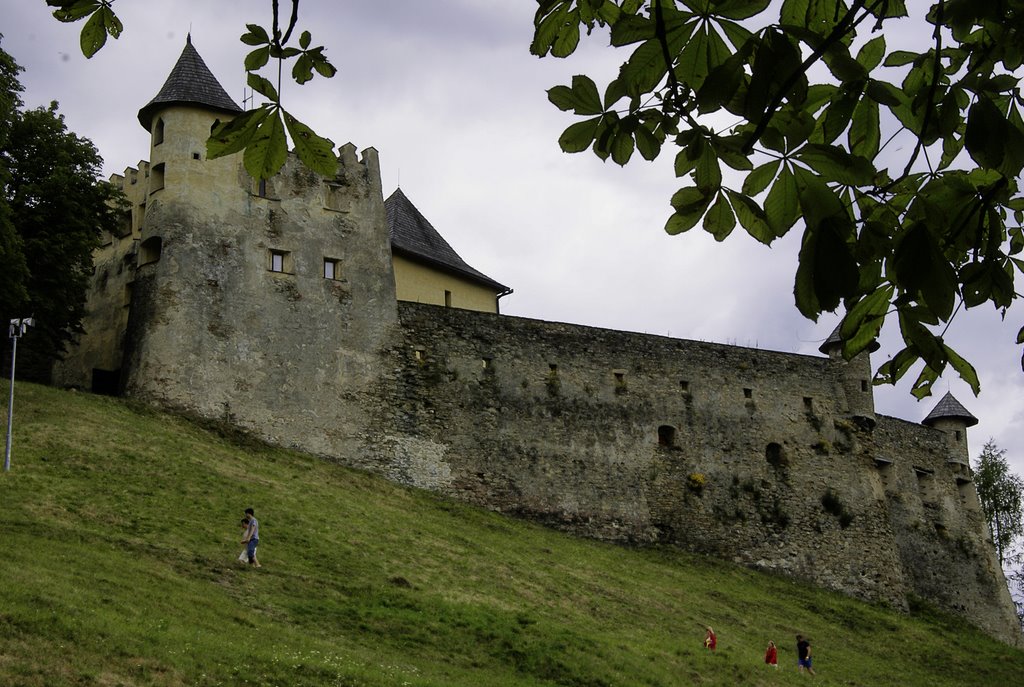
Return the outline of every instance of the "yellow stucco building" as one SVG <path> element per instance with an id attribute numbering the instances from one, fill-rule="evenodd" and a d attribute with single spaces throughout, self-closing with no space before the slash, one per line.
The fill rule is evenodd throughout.
<path id="1" fill-rule="evenodd" d="M 390 234 L 397 300 L 407 301 L 486 312 L 499 313 L 499 299 L 513 291 L 468 265 L 442 237 L 399 188 L 384 202 Z"/>

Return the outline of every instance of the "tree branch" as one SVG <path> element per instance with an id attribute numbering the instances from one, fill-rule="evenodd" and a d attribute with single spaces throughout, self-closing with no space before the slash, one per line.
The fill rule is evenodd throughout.
<path id="1" fill-rule="evenodd" d="M 853 20 L 856 12 L 864 8 L 867 0 L 855 0 L 845 15 L 822 42 L 787 79 L 779 89 L 766 109 L 754 130 L 742 148 L 743 154 L 749 154 L 755 143 L 765 131 L 789 90 L 794 86 L 801 75 L 806 73 L 814 63 L 821 59 L 827 49 L 837 42 L 852 28 L 869 15 L 867 10 L 859 19 Z M 888 0 L 878 0 L 871 7 L 872 9 Z"/>
<path id="2" fill-rule="evenodd" d="M 680 103 L 683 99 L 682 86 L 675 75 L 674 62 L 668 45 L 667 30 L 662 9 L 661 0 L 654 0 L 655 34 L 661 48 L 663 57 L 666 65 L 668 85 L 673 104 L 677 106 L 678 112 L 685 117 L 692 129 L 700 129 L 701 125 L 696 120 L 688 109 L 682 107 Z"/>
<path id="3" fill-rule="evenodd" d="M 908 176 L 912 167 L 924 145 L 923 139 L 935 110 L 934 98 L 937 90 L 941 75 L 942 28 L 944 12 L 944 0 L 939 0 L 937 4 L 936 24 L 933 33 L 935 41 L 935 55 L 933 63 L 933 77 L 929 89 L 927 102 L 921 129 L 917 136 L 917 143 L 911 156 L 900 178 Z"/>

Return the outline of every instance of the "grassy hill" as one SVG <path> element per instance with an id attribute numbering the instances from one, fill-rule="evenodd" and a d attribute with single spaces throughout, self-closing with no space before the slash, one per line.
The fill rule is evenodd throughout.
<path id="1" fill-rule="evenodd" d="M 746 569 L 668 549 L 630 549 L 581 540 L 452 502 L 302 454 L 265 447 L 124 401 L 18 383 L 12 470 L 0 476 L 0 685 L 175 685 L 500 686 L 522 685 L 791 685 L 812 679 L 795 673 L 795 633 L 812 637 L 819 685 L 1013 685 L 1024 675 L 1024 653 L 996 643 L 959 620 L 922 609 L 912 618 Z M 239 566 L 241 510 L 252 504 L 261 522 L 261 570 Z M 705 623 L 717 628 L 720 650 L 712 656 L 700 648 Z M 769 638 L 779 643 L 780 669 L 769 670 L 760 657 Z"/>

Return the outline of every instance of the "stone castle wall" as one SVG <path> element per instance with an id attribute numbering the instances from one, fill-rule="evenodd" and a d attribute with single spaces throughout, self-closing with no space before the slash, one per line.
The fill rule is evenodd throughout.
<path id="1" fill-rule="evenodd" d="M 370 429 L 375 449 L 356 462 L 398 481 L 433 490 L 504 512 L 527 516 L 578 534 L 616 541 L 672 544 L 803 579 L 862 598 L 905 608 L 912 594 L 964 615 L 992 633 L 1014 642 L 1012 605 L 990 547 L 969 475 L 945 432 L 891 418 L 867 416 L 859 377 L 868 366 L 818 358 L 403 303 L 398 304 L 402 337 L 390 351 Z"/>
<path id="2" fill-rule="evenodd" d="M 859 597 L 905 608 L 913 594 L 962 614 L 1005 642 L 1022 643 L 966 465 L 966 437 L 875 415 L 866 355 L 851 362 L 531 320 L 413 303 L 397 303 L 376 153 L 343 146 L 336 178 L 321 179 L 290 158 L 282 172 L 261 186 L 245 173 L 239 156 L 206 161 L 203 150 L 214 116 L 197 108 L 162 109 L 145 175 L 136 173 L 133 229 L 99 252 L 86 335 L 56 375 L 59 382 L 83 386 L 96 369 L 116 376 L 125 392 L 159 405 L 231 422 L 276 444 L 295 447 L 495 510 L 529 517 L 581 535 L 622 542 L 671 544 L 806 580 Z"/>

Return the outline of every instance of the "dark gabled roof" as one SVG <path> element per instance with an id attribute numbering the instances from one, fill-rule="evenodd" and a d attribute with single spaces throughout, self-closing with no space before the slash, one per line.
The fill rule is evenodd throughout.
<path id="1" fill-rule="evenodd" d="M 836 346 L 841 347 L 843 342 L 840 333 L 842 322 L 840 322 L 818 350 L 824 354 L 828 354 L 829 350 Z M 870 354 L 881 348 L 877 341 L 873 341 L 868 345 L 867 350 Z"/>
<path id="2" fill-rule="evenodd" d="M 389 228 L 392 250 L 413 260 L 430 265 L 486 286 L 500 293 L 508 292 L 511 290 L 468 265 L 441 236 L 431 224 L 409 200 L 401 190 L 397 189 L 385 202 L 386 215 Z"/>
<path id="3" fill-rule="evenodd" d="M 219 111 L 230 113 L 241 113 L 242 109 L 230 98 L 192 45 L 189 33 L 184 49 L 159 93 L 145 106 L 138 112 L 138 120 L 147 131 L 151 131 L 152 120 L 156 111 L 169 105 L 179 104 L 198 105 Z"/>
<path id="4" fill-rule="evenodd" d="M 979 421 L 956 400 L 949 391 L 947 392 L 935 407 L 921 423 L 930 427 L 937 421 L 941 419 L 957 419 L 963 421 L 966 427 L 977 425 Z"/>

